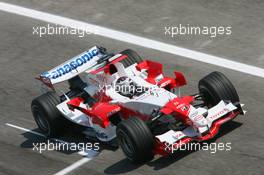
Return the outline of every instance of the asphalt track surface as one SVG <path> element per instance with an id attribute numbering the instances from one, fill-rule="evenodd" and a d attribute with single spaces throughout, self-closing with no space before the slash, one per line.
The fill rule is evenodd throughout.
<path id="1" fill-rule="evenodd" d="M 33 80 L 36 75 L 55 66 L 94 45 L 102 45 L 110 51 L 121 51 L 127 48 L 135 49 L 143 58 L 163 62 L 166 75 L 172 75 L 173 70 L 183 71 L 189 83 L 183 90 L 183 94 L 191 94 L 197 92 L 197 81 L 207 74 L 215 70 L 224 72 L 233 82 L 247 111 L 246 116 L 240 116 L 224 127 L 216 142 L 232 143 L 232 151 L 219 151 L 212 155 L 209 151 L 180 152 L 166 158 L 157 157 L 150 162 L 143 165 L 132 165 L 125 158 L 120 149 L 114 150 L 104 146 L 98 156 L 84 163 L 67 174 L 177 174 L 181 175 L 188 174 L 220 174 L 246 174 L 259 175 L 264 173 L 264 141 L 263 127 L 264 121 L 263 117 L 264 82 L 262 78 L 196 61 L 182 57 L 118 41 L 95 35 L 89 35 L 83 38 L 62 35 L 38 37 L 32 34 L 32 27 L 46 25 L 47 23 L 29 18 L 0 11 L 0 114 L 0 174 L 55 174 L 84 158 L 75 152 L 46 151 L 41 154 L 32 150 L 33 144 L 47 141 L 43 137 L 5 125 L 8 123 L 28 129 L 37 131 L 30 110 L 30 102 L 39 92 Z M 264 4 L 261 0 L 221 1 L 197 0 L 177 1 L 153 1 L 149 0 L 139 1 L 76 1 L 44 1 L 26 0 L 22 1 L 6 0 L 6 2 L 98 25 L 175 45 L 243 63 L 264 68 L 264 35 L 263 31 L 264 25 Z M 176 25 L 180 23 L 198 25 L 232 25 L 232 35 L 213 38 L 206 36 L 180 36 L 172 38 L 164 35 L 164 27 Z M 90 141 L 81 137 L 76 138 L 70 133 L 62 139 L 71 142 L 77 142 Z"/>

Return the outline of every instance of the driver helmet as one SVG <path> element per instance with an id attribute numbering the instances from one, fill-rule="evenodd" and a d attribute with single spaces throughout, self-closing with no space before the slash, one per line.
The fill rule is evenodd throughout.
<path id="1" fill-rule="evenodd" d="M 117 80 L 115 90 L 119 93 L 124 96 L 131 97 L 132 97 L 135 91 L 136 87 L 136 86 L 132 79 L 131 79 L 127 77 L 121 77 Z"/>

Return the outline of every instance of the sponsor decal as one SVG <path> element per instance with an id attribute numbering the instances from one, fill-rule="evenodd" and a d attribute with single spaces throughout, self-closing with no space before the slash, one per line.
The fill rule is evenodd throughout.
<path id="1" fill-rule="evenodd" d="M 174 136 L 171 137 L 173 137 L 177 140 L 176 141 L 182 137 L 185 136 L 182 132 L 176 132 Z"/>
<path id="2" fill-rule="evenodd" d="M 164 87 L 170 84 L 170 80 L 168 80 L 164 82 L 159 86 Z"/>
<path id="3" fill-rule="evenodd" d="M 176 100 L 173 104 L 176 106 L 180 105 L 179 104 L 178 100 L 177 102 Z"/>
<path id="4" fill-rule="evenodd" d="M 44 72 L 41 76 L 51 79 L 57 79 L 57 78 L 70 72 L 73 70 L 74 70 L 88 62 L 92 59 L 97 55 L 98 55 L 99 51 L 96 47 L 95 49 L 86 52 L 70 61 L 50 72 Z"/>
<path id="5" fill-rule="evenodd" d="M 176 109 L 180 109 L 181 107 L 181 109 L 185 107 L 185 104 L 178 104 L 176 107 Z"/>
<path id="6" fill-rule="evenodd" d="M 214 115 L 209 117 L 212 121 L 213 120 L 221 116 L 226 114 L 226 113 L 230 112 L 230 110 L 226 108 L 224 108 L 224 109 L 220 111 Z"/>
<path id="7" fill-rule="evenodd" d="M 188 109 L 188 106 L 186 105 L 182 107 L 181 110 L 184 111 Z"/>
<path id="8" fill-rule="evenodd" d="M 196 122 L 203 119 L 204 117 L 201 115 L 197 115 L 196 118 L 195 116 L 193 120 Z"/>

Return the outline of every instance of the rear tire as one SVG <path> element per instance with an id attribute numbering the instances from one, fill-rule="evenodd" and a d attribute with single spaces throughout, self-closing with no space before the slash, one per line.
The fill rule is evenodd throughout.
<path id="1" fill-rule="evenodd" d="M 131 65 L 136 64 L 134 63 L 139 63 L 143 61 L 141 57 L 138 54 L 138 53 L 133 50 L 129 49 L 127 49 L 121 52 L 122 55 L 126 55 L 129 56 L 121 61 L 121 62 L 124 66 L 125 68 L 130 66 Z"/>
<path id="2" fill-rule="evenodd" d="M 48 92 L 34 99 L 31 104 L 31 110 L 34 118 L 39 128 L 43 133 L 45 136 L 50 137 L 56 137 L 61 135 L 65 128 L 66 124 L 66 120 L 59 111 L 56 107 L 60 102 L 58 98 L 54 92 Z"/>
<path id="3" fill-rule="evenodd" d="M 219 72 L 212 72 L 199 81 L 199 85 L 198 86 L 200 94 L 202 94 L 204 96 L 204 100 L 207 105 L 209 106 L 213 106 L 219 103 L 221 100 L 230 101 L 233 103 L 239 102 L 239 97 L 237 93 L 235 88 L 231 82 L 223 73 Z"/>
<path id="4" fill-rule="evenodd" d="M 153 136 L 150 130 L 146 124 L 140 119 L 136 117 L 130 117 L 130 118 L 119 123 L 117 127 L 117 137 L 120 145 L 124 153 L 129 160 L 135 163 L 141 163 L 152 159 L 154 155 L 152 152 L 152 150 L 154 146 L 154 141 Z"/>

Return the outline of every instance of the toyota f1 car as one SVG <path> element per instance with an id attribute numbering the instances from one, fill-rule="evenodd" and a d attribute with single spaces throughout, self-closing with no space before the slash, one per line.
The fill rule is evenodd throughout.
<path id="1" fill-rule="evenodd" d="M 192 141 L 204 141 L 213 138 L 218 132 L 221 125 L 233 119 L 240 114 L 244 114 L 238 95 L 234 87 L 228 78 L 220 72 L 213 72 L 201 79 L 198 84 L 198 94 L 183 96 L 180 93 L 180 88 L 186 84 L 185 76 L 181 73 L 176 71 L 174 73 L 175 77 L 168 77 L 163 74 L 163 67 L 160 63 L 148 60 L 143 61 L 141 57 L 134 51 L 129 49 L 118 53 L 108 53 L 104 47 L 94 46 L 87 51 L 40 75 L 36 78 L 47 87 L 48 91 L 32 101 L 31 107 L 34 118 L 41 131 L 48 137 L 55 137 L 63 133 L 71 122 L 85 128 L 84 132 L 88 137 L 95 138 L 102 142 L 109 142 L 114 139 L 117 138 L 122 149 L 127 158 L 134 162 L 140 162 L 150 160 L 156 154 L 163 155 L 167 155 L 171 153 L 173 148 Z M 67 91 L 60 94 L 56 89 L 54 85 L 67 80 L 69 87 Z"/>

